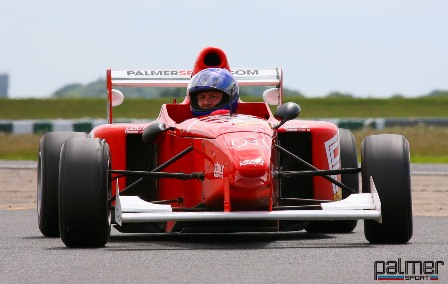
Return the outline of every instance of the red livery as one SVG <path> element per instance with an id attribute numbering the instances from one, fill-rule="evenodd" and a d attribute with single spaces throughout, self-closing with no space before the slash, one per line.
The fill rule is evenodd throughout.
<path id="1" fill-rule="evenodd" d="M 112 224 L 120 232 L 224 232 L 305 230 L 309 232 L 324 233 L 350 232 L 355 228 L 358 219 L 364 219 L 366 240 L 375 243 L 405 243 L 412 237 L 412 217 L 409 163 L 409 144 L 403 136 L 391 134 L 365 137 L 361 149 L 361 167 L 359 167 L 354 137 L 348 129 L 339 129 L 330 122 L 295 119 L 300 115 L 300 107 L 294 103 L 283 103 L 282 85 L 283 81 L 281 68 L 252 69 L 232 69 L 223 50 L 213 47 L 208 47 L 200 52 L 192 70 L 107 70 L 108 123 L 94 128 L 90 134 L 67 132 L 46 133 L 40 141 L 38 179 L 38 222 L 41 232 L 46 236 L 60 236 L 65 245 L 72 247 L 98 247 L 107 244 Z M 223 68 L 231 71 L 240 86 L 261 86 L 272 87 L 263 92 L 263 102 L 239 102 L 236 109 L 198 117 L 192 114 L 188 97 L 181 103 L 163 104 L 158 119 L 148 123 L 113 123 L 113 107 L 122 103 L 124 95 L 113 87 L 186 87 L 192 75 L 208 68 Z M 362 191 L 359 190 L 359 175 L 362 179 Z M 269 105 L 278 106 L 273 114 Z"/>

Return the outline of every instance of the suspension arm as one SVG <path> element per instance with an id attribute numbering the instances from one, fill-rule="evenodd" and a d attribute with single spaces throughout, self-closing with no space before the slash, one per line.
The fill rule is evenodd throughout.
<path id="1" fill-rule="evenodd" d="M 191 151 L 193 150 L 193 146 L 189 146 L 189 147 L 185 149 L 161 165 L 152 170 L 151 172 L 157 172 L 162 170 L 173 163 L 181 158 Z M 120 192 L 124 195 L 129 193 L 132 189 L 133 188 L 147 177 L 142 177 L 136 181 L 128 186 Z M 111 199 L 111 201 L 114 201 L 116 197 L 114 195 Z M 124 176 L 126 175 L 120 175 L 120 177 Z"/>
<path id="2" fill-rule="evenodd" d="M 291 157 L 298 162 L 304 165 L 313 171 L 319 171 L 319 169 L 308 163 L 299 157 L 278 145 L 275 145 L 276 149 L 277 149 Z M 344 184 L 327 175 L 322 175 L 322 177 L 343 189 L 347 190 L 353 193 L 357 193 L 356 191 Z"/>
<path id="3" fill-rule="evenodd" d="M 109 171 L 110 173 L 121 174 L 127 176 L 140 176 L 154 178 L 174 178 L 183 180 L 194 179 L 198 179 L 203 180 L 204 178 L 204 173 L 200 172 L 194 172 L 189 174 L 181 173 L 156 172 L 152 171 L 151 172 L 145 171 L 137 171 L 115 170 L 111 170 Z"/>
<path id="4" fill-rule="evenodd" d="M 274 176 L 275 178 L 282 177 L 286 178 L 290 177 L 307 176 L 323 176 L 327 175 L 346 174 L 350 174 L 359 173 L 361 170 L 358 168 L 344 168 L 346 169 L 332 170 L 325 170 L 303 171 L 274 171 Z"/>

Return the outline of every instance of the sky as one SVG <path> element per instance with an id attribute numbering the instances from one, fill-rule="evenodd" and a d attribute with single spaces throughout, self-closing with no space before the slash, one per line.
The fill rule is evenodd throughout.
<path id="1" fill-rule="evenodd" d="M 395 95 L 413 97 L 427 94 L 434 90 L 448 90 L 448 0 L 283 0 L 228 0 L 224 1 L 202 0 L 177 1 L 129 0 L 0 0 L 0 74 L 9 73 L 9 98 L 46 97 L 65 85 L 73 83 L 86 84 L 105 77 L 106 68 L 120 69 L 135 68 L 149 69 L 170 68 L 191 68 L 199 51 L 206 46 L 221 47 L 226 53 L 231 67 L 251 68 L 282 67 L 284 72 L 284 87 L 302 92 L 306 97 L 320 97 L 332 92 L 348 93 L 358 97 L 388 97 Z"/>

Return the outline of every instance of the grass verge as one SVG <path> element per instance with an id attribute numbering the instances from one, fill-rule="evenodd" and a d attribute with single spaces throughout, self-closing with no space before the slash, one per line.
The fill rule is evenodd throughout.
<path id="1" fill-rule="evenodd" d="M 399 127 L 387 128 L 382 130 L 366 129 L 352 131 L 356 140 L 358 152 L 358 157 L 360 157 L 359 152 L 361 143 L 364 138 L 369 135 L 391 133 L 404 135 L 410 143 L 411 157 L 411 163 L 448 163 L 448 127 L 443 127 L 418 126 L 414 127 Z M 36 134 L 30 135 L 12 135 L 0 133 L 0 159 L 17 160 L 38 160 L 38 154 L 39 142 L 41 135 Z"/>
<path id="2" fill-rule="evenodd" d="M 297 102 L 302 108 L 301 118 L 347 118 L 356 117 L 361 118 L 390 117 L 447 117 L 448 97 L 401 98 L 383 99 L 343 98 L 314 98 L 288 97 L 283 100 Z M 106 118 L 106 98 L 90 98 L 88 99 L 0 99 L 0 119 L 12 120 L 25 119 L 75 119 L 88 117 L 93 118 Z M 125 98 L 123 104 L 114 108 L 113 112 L 115 118 L 135 118 L 139 119 L 156 118 L 159 114 L 161 105 L 173 102 L 171 98 L 146 99 L 142 98 L 135 98 L 129 99 Z M 261 101 L 261 97 L 242 97 L 243 101 Z M 181 103 L 182 98 L 176 100 Z M 275 107 L 271 107 L 274 112 Z"/>
<path id="3" fill-rule="evenodd" d="M 367 135 L 384 134 L 400 134 L 407 138 L 410 146 L 411 162 L 414 163 L 448 163 L 448 127 L 422 126 L 416 126 L 412 127 L 396 127 L 386 128 L 382 130 L 365 129 L 353 131 L 356 140 L 358 152 L 362 141 Z"/>

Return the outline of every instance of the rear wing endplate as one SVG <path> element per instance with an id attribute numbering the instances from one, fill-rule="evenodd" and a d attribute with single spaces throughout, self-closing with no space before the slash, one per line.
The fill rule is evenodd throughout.
<path id="1" fill-rule="evenodd" d="M 159 69 L 147 70 L 139 69 L 117 70 L 107 69 L 107 76 L 108 104 L 108 121 L 112 124 L 112 87 L 187 87 L 188 83 L 192 76 L 192 71 L 183 69 Z M 233 75 L 238 82 L 239 86 L 270 86 L 278 88 L 280 93 L 280 102 L 282 102 L 283 86 L 283 76 L 281 68 L 238 68 L 231 71 Z"/>

